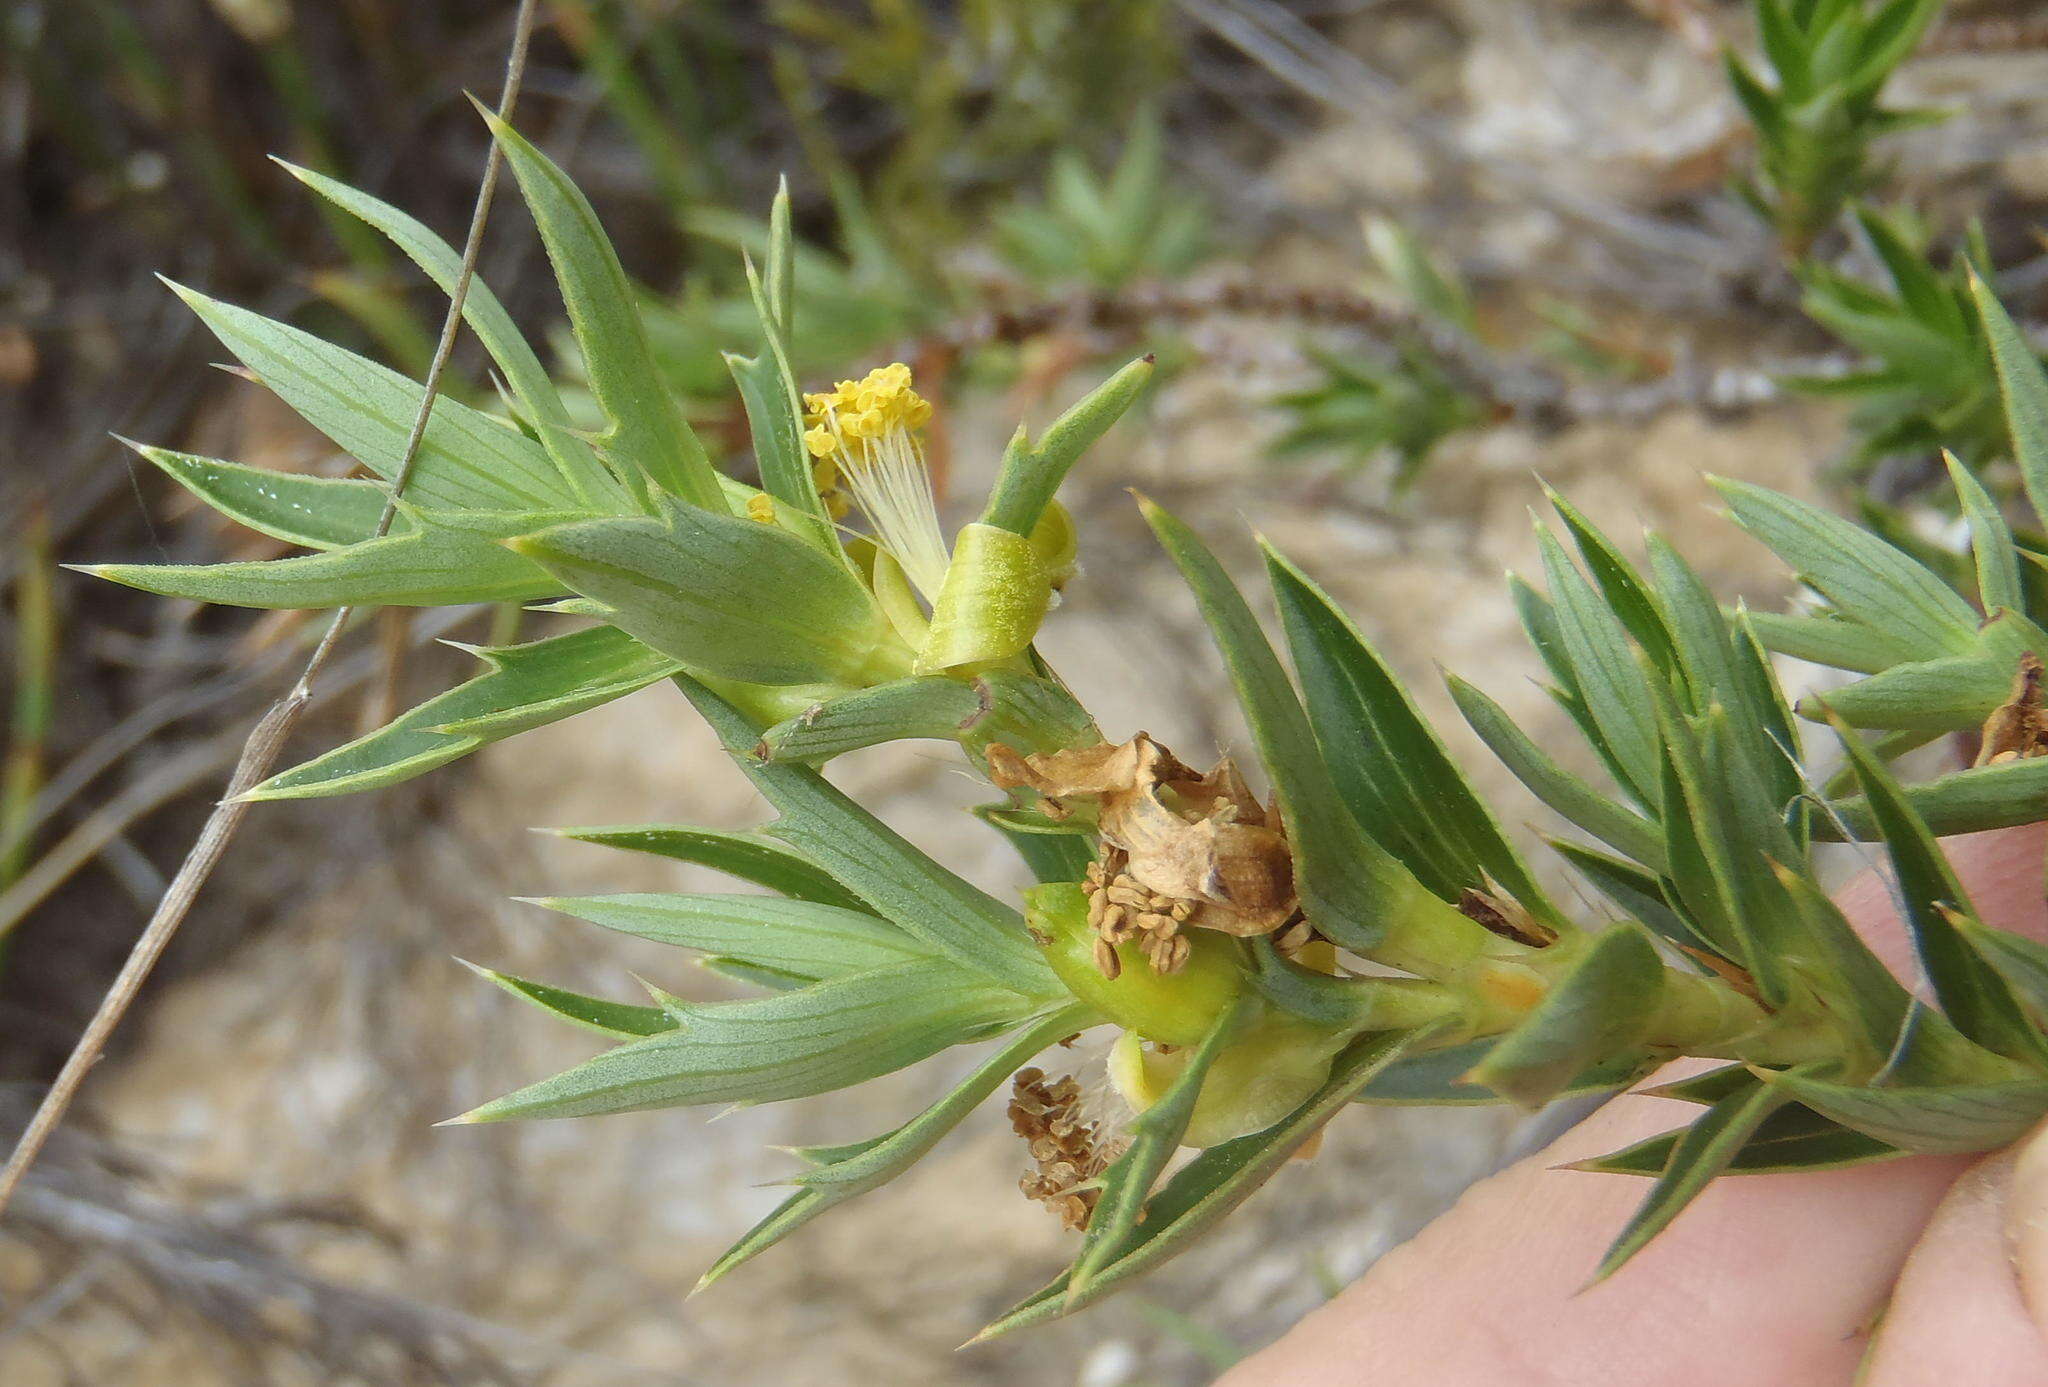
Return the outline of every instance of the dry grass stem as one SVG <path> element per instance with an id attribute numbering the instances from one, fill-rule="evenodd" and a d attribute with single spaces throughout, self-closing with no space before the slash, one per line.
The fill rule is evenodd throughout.
<path id="1" fill-rule="evenodd" d="M 4 1212 L 28 1167 L 60 1122 L 75 1094 L 233 839 L 251 805 L 238 797 L 265 778 L 311 698 L 314 681 L 331 658 L 353 609 L 338 609 L 291 691 L 265 714 L 248 736 L 227 787 L 97 1011 L 0 1172 L 0 1215 Z M 492 141 L 464 245 L 462 261 L 402 459 L 374 534 L 387 535 L 413 470 L 436 397 L 462 321 L 462 311 L 477 262 L 503 160 L 500 144 Z M 537 0 L 520 0 L 497 114 L 508 121 L 514 110 L 525 68 Z"/>

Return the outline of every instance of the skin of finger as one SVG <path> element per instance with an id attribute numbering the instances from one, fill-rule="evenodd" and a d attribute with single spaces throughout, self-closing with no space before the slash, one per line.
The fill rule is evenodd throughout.
<path id="1" fill-rule="evenodd" d="M 1667 1129 L 1697 1113 L 1685 1104 L 1633 1095 L 1615 1102 L 1545 1152 L 1477 1186 L 1448 1214 L 1272 1347 L 1223 1379 L 1227 1387 L 1369 1383 L 1379 1387 L 1570 1383 L 1577 1387 L 1848 1383 L 1865 1348 L 1858 1332 L 1881 1303 L 1920 1229 L 1967 1161 L 1956 1158 L 1906 1160 L 1839 1172 L 1729 1178 L 1718 1182 L 1614 1279 L 1578 1292 L 1648 1186 L 1639 1179 L 1553 1169 Z M 1995 924 L 2048 938 L 2048 909 L 2041 900 L 2041 862 L 2048 829 L 2036 827 L 1948 839 L 1944 846 L 1979 911 Z M 1841 892 L 1843 908 L 1894 966 L 1913 974 L 1883 879 L 1868 876 Z"/>
<path id="2" fill-rule="evenodd" d="M 1671 1100 L 1632 1096 L 1618 1100 L 1549 1150 L 1473 1188 L 1453 1210 L 1270 1348 L 1224 1378 L 1222 1387 L 1316 1387 L 1355 1383 L 1375 1387 L 1747 1387 L 1844 1387 L 1864 1352 L 1859 1332 L 1880 1304 L 1922 1225 L 1965 1162 L 1952 1159 L 1909 1160 L 1826 1174 L 1738 1177 L 1715 1184 L 1668 1230 L 1610 1280 L 1582 1291 L 1604 1251 L 1650 1186 L 1645 1180 L 1556 1169 L 1556 1163 L 1601 1153 L 1677 1125 L 1698 1110 Z"/>
<path id="3" fill-rule="evenodd" d="M 2016 1158 L 2008 1151 L 1979 1162 L 1958 1179 L 1942 1201 L 1906 1262 L 1859 1387 L 2048 1387 L 2048 1347 L 2022 1299 L 2007 1243 L 2006 1212 Z"/>
<path id="4" fill-rule="evenodd" d="M 1980 917 L 1994 926 L 2048 941 L 2048 900 L 2043 891 L 2043 856 L 2048 853 L 2048 823 L 1942 839 L 1942 846 Z M 1871 869 L 1858 875 L 1835 896 L 1838 904 L 1877 954 L 1902 978 L 1917 977 L 1917 964 L 1884 875 Z"/>

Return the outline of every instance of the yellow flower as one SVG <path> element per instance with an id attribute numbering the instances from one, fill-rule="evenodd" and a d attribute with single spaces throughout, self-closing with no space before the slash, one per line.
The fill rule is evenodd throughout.
<path id="1" fill-rule="evenodd" d="M 805 394 L 804 443 L 822 473 L 830 469 L 871 524 L 877 544 L 894 558 L 927 601 L 934 601 L 951 558 L 939 525 L 928 466 L 918 432 L 931 418 L 932 406 L 913 389 L 910 369 L 900 362 L 874 369 L 859 381 L 839 381 L 831 391 Z"/>

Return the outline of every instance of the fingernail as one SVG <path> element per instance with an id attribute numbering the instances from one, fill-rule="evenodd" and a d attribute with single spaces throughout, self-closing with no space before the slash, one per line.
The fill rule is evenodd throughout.
<path id="1" fill-rule="evenodd" d="M 2008 1198 L 2006 1218 L 2007 1241 L 2022 1295 L 2034 1322 L 2048 1334 L 2048 1124 L 2036 1129 L 2018 1148 Z"/>

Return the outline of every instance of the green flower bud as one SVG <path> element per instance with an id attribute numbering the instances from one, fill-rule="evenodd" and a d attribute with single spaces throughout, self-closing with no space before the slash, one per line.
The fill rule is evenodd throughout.
<path id="1" fill-rule="evenodd" d="M 1045 959 L 1069 990 L 1116 1024 L 1147 1039 L 1175 1045 L 1197 1045 L 1245 984 L 1234 942 L 1212 931 L 1189 931 L 1191 950 L 1184 968 L 1168 976 L 1157 974 L 1135 942 L 1116 946 L 1122 966 L 1116 978 L 1105 977 L 1093 958 L 1098 936 L 1087 926 L 1087 899 L 1078 883 L 1053 883 L 1025 891 L 1028 926 L 1044 940 Z"/>
<path id="2" fill-rule="evenodd" d="M 1290 1114 L 1324 1084 L 1344 1036 L 1283 1017 L 1269 1016 L 1216 1057 L 1204 1079 L 1182 1142 L 1192 1147 L 1209 1147 L 1268 1127 Z M 1128 1031 L 1113 1047 L 1108 1067 L 1113 1086 L 1136 1110 L 1143 1111 L 1164 1095 L 1194 1052 L 1185 1047 L 1163 1052 L 1146 1046 L 1138 1033 Z"/>

